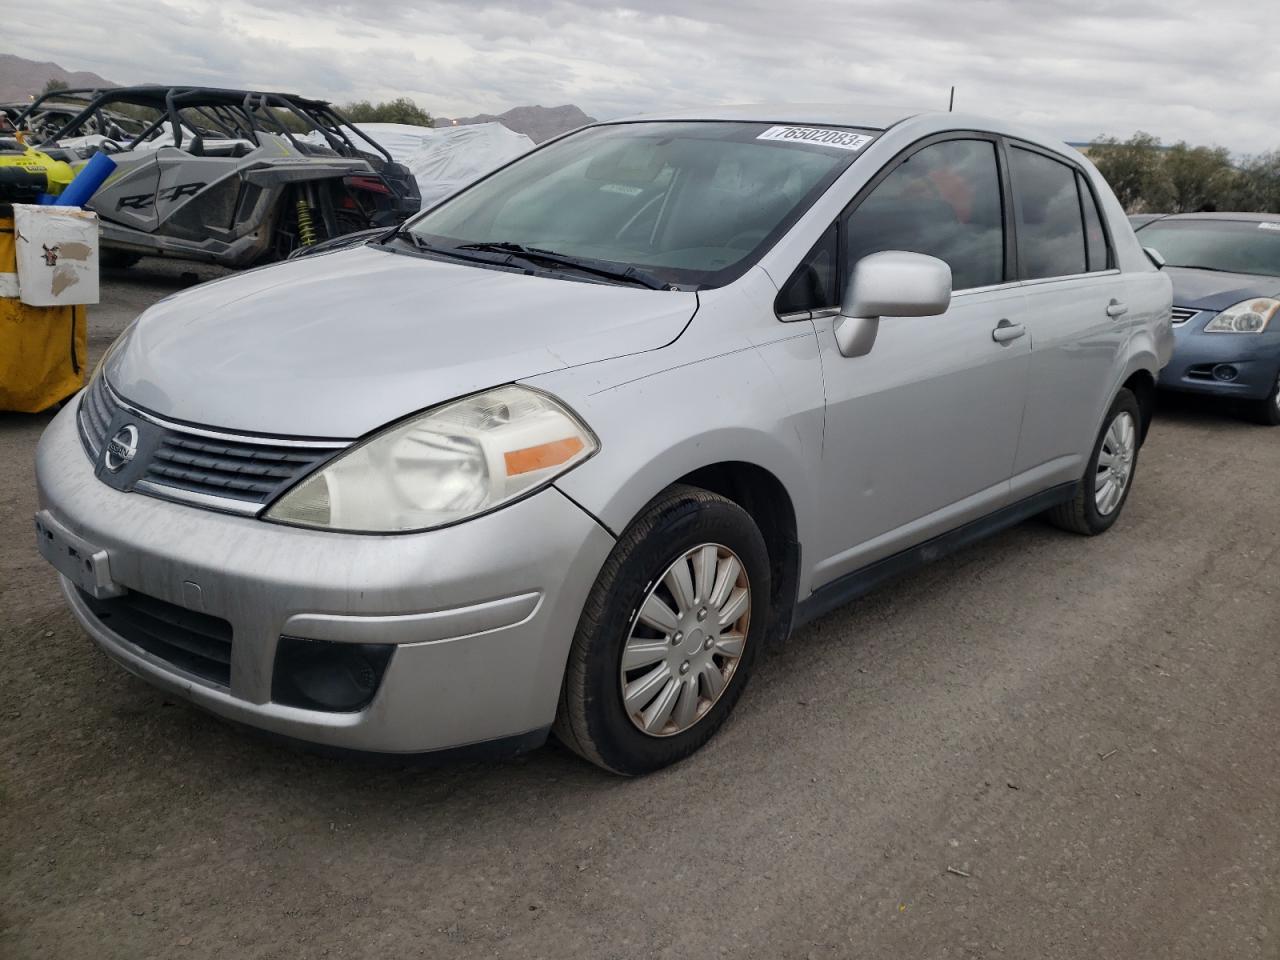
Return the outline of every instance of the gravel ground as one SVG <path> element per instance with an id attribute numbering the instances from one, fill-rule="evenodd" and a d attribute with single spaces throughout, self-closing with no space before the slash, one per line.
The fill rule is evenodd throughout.
<path id="1" fill-rule="evenodd" d="M 1033 521 L 894 584 L 800 631 L 783 651 L 763 661 L 735 716 L 706 750 L 672 770 L 631 782 L 607 776 L 553 746 L 508 763 L 426 767 L 327 760 L 281 746 L 172 701 L 111 665 L 75 626 L 33 544 L 32 449 L 49 417 L 0 415 L 0 937 L 3 958 L 613 957 L 1226 958 L 1280 957 L 1280 675 L 1276 646 L 1280 604 L 1280 434 L 1201 407 L 1178 405 L 1155 423 L 1124 518 L 1107 536 L 1085 541 Z M 149 263 L 106 279 L 103 304 L 90 313 L 94 357 L 140 308 L 182 285 L 177 266 Z"/>

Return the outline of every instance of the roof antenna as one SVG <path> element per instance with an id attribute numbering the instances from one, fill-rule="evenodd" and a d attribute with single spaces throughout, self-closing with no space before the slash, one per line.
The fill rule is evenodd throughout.
<path id="1" fill-rule="evenodd" d="M 950 97 L 948 109 L 948 112 L 953 112 L 954 107 L 955 91 L 955 87 L 953 84 L 950 89 Z"/>

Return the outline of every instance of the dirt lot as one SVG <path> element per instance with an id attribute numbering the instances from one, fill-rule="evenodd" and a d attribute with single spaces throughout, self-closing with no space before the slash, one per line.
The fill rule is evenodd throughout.
<path id="1" fill-rule="evenodd" d="M 428 768 L 333 761 L 291 751 L 174 702 L 110 665 L 74 625 L 32 543 L 32 449 L 48 418 L 0 415 L 0 857 L 0 956 L 7 958 L 563 957 L 1206 958 L 1280 957 L 1280 516 L 1280 434 L 1198 408 L 1179 407 L 1156 421 L 1124 518 L 1110 534 L 1090 542 L 1031 522 L 900 582 L 799 632 L 787 649 L 763 662 L 735 717 L 707 749 L 675 769 L 635 782 L 608 777 L 553 746 L 513 762 Z M 176 270 L 146 265 L 107 283 L 107 301 L 90 316 L 95 357 L 137 309 L 179 286 Z"/>

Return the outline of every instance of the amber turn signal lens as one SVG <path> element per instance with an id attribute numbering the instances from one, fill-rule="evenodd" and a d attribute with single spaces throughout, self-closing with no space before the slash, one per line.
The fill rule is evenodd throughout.
<path id="1" fill-rule="evenodd" d="M 569 460 L 584 448 L 583 441 L 575 436 L 512 451 L 505 452 L 504 459 L 508 476 L 514 476 L 556 466 Z"/>

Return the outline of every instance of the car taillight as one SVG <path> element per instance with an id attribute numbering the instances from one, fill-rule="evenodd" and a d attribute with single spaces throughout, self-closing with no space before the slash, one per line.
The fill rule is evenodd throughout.
<path id="1" fill-rule="evenodd" d="M 348 188 L 386 195 L 391 195 L 392 191 L 381 179 L 371 176 L 352 176 L 344 178 L 344 183 Z"/>

